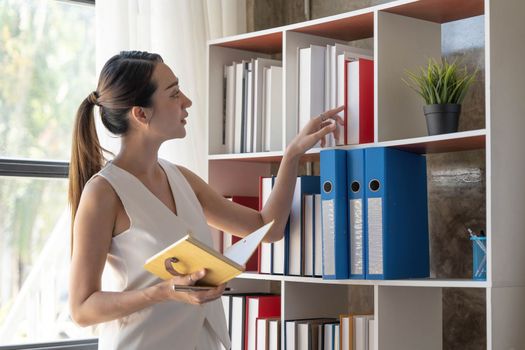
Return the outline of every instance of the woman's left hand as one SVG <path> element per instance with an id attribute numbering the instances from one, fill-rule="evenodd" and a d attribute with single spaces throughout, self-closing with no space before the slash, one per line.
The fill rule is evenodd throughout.
<path id="1" fill-rule="evenodd" d="M 340 106 L 340 107 L 326 111 L 320 115 L 311 119 L 308 123 L 291 142 L 287 147 L 286 154 L 297 157 L 302 155 L 320 141 L 323 148 L 326 142 L 325 139 L 326 135 L 332 132 L 335 138 L 339 139 L 339 128 L 336 128 L 336 124 L 345 125 L 343 120 L 340 116 L 336 115 L 343 110 L 345 106 Z"/>

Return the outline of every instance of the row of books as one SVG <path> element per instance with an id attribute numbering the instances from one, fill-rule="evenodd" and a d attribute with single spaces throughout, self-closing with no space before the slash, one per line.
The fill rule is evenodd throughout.
<path id="1" fill-rule="evenodd" d="M 322 254 L 320 218 L 320 176 L 302 176 L 297 177 L 290 215 L 285 230 L 283 239 L 273 243 L 262 243 L 258 255 L 258 272 L 266 274 L 278 274 L 300 276 L 322 276 Z M 262 177 L 260 181 L 260 208 L 263 208 L 270 196 L 275 179 L 274 177 Z M 317 206 L 313 203 L 316 197 Z M 314 222 L 317 217 L 317 224 Z M 317 207 L 317 215 L 315 213 Z"/>
<path id="2" fill-rule="evenodd" d="M 248 264 L 246 270 L 266 274 L 275 274 L 299 276 L 321 276 L 326 279 L 384 279 L 421 278 L 429 276 L 429 253 L 426 160 L 424 156 L 391 148 L 369 148 L 353 150 L 324 150 L 320 152 L 321 176 L 301 176 L 297 178 L 290 216 L 282 240 L 272 243 L 262 243 Z M 270 196 L 275 177 L 260 177 L 260 197 L 233 197 L 232 200 L 256 209 L 262 209 Z M 231 235 L 224 234 L 224 248 L 232 243 Z"/>
<path id="3" fill-rule="evenodd" d="M 267 274 L 293 275 L 300 276 L 314 276 L 313 261 L 316 265 L 316 276 L 322 276 L 322 255 L 320 217 L 320 176 L 302 176 L 297 178 L 290 216 L 287 223 L 283 239 L 273 243 L 262 243 L 246 265 L 246 271 Z M 227 198 L 237 203 L 258 210 L 262 210 L 271 193 L 275 177 L 260 177 L 259 182 L 259 197 L 239 196 L 232 196 Z M 222 252 L 241 239 L 229 233 L 222 232 Z M 303 247 L 303 242 L 307 247 L 307 253 Z M 317 204 L 314 209 L 314 195 Z M 313 213 L 317 213 L 316 218 Z M 313 223 L 315 219 L 317 224 Z"/>
<path id="4" fill-rule="evenodd" d="M 340 131 L 340 138 L 336 142 L 332 135 L 328 135 L 327 146 L 364 143 L 373 142 L 374 120 L 374 88 L 373 53 L 369 50 L 356 48 L 341 44 L 323 46 L 313 45 L 298 49 L 298 131 L 306 125 L 310 119 L 329 109 L 344 105 L 345 109 L 341 116 L 344 121 L 344 126 Z M 237 153 L 271 151 L 278 151 L 282 149 L 283 110 L 283 75 L 281 61 L 263 58 L 254 58 L 224 66 L 223 92 L 223 119 L 222 142 L 227 153 Z"/>
<path id="5" fill-rule="evenodd" d="M 230 294 L 221 296 L 233 350 L 276 350 L 281 349 L 281 296 L 260 293 L 256 294 Z M 310 350 L 315 349 L 340 350 L 363 350 L 374 349 L 374 331 L 375 325 L 373 315 L 361 315 L 345 314 L 337 318 L 314 318 L 289 320 L 285 321 L 284 334 L 284 345 L 286 350 Z"/>
<path id="6" fill-rule="evenodd" d="M 299 131 L 308 123 L 310 119 L 317 116 L 326 110 L 332 109 L 344 105 L 344 112 L 340 114 L 344 121 L 344 126 L 339 132 L 340 138 L 336 141 L 332 134 L 328 135 L 327 146 L 355 144 L 373 142 L 374 126 L 374 86 L 373 53 L 369 50 L 362 49 L 339 44 L 325 46 L 313 45 L 299 49 L 298 60 L 299 73 L 298 118 Z"/>
<path id="7" fill-rule="evenodd" d="M 285 346 L 286 350 L 311 350 L 315 349 L 322 350 L 374 350 L 374 337 L 375 321 L 373 315 L 341 315 L 339 319 L 329 318 L 306 319 L 296 320 L 287 320 L 285 323 Z"/>
<path id="8" fill-rule="evenodd" d="M 268 349 L 267 345 L 256 346 L 263 342 L 266 344 L 273 344 L 272 349 L 280 349 L 280 325 L 281 299 L 280 295 L 258 294 L 233 294 L 221 296 L 230 337 L 232 343 L 231 350 L 245 350 Z M 262 323 L 262 319 L 267 320 Z"/>
<path id="9" fill-rule="evenodd" d="M 262 58 L 258 58 L 234 63 L 224 66 L 224 80 L 223 124 L 222 143 L 227 153 L 237 153 L 271 151 L 278 151 L 282 149 L 282 69 L 280 61 Z"/>
<path id="10" fill-rule="evenodd" d="M 257 318 L 256 345 L 256 350 L 281 350 L 281 320 L 278 318 Z"/>

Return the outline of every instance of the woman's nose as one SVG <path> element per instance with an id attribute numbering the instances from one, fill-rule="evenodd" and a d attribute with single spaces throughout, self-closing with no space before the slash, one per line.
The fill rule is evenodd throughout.
<path id="1" fill-rule="evenodd" d="M 185 107 L 186 108 L 188 108 L 192 106 L 192 102 L 185 94 L 184 96 L 186 100 Z"/>

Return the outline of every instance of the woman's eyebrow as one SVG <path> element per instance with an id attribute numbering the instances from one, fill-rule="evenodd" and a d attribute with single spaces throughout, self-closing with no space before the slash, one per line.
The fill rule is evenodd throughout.
<path id="1" fill-rule="evenodd" d="M 177 80 L 166 87 L 165 90 L 167 90 L 173 87 L 178 85 L 179 83 L 178 78 Z"/>

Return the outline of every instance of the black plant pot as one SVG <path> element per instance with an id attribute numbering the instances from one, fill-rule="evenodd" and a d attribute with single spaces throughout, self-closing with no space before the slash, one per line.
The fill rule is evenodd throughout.
<path id="1" fill-rule="evenodd" d="M 435 135 L 456 132 L 458 131 L 458 126 L 459 116 L 461 112 L 461 104 L 433 104 L 423 106 L 424 112 L 426 117 L 428 134 L 431 135 Z"/>

